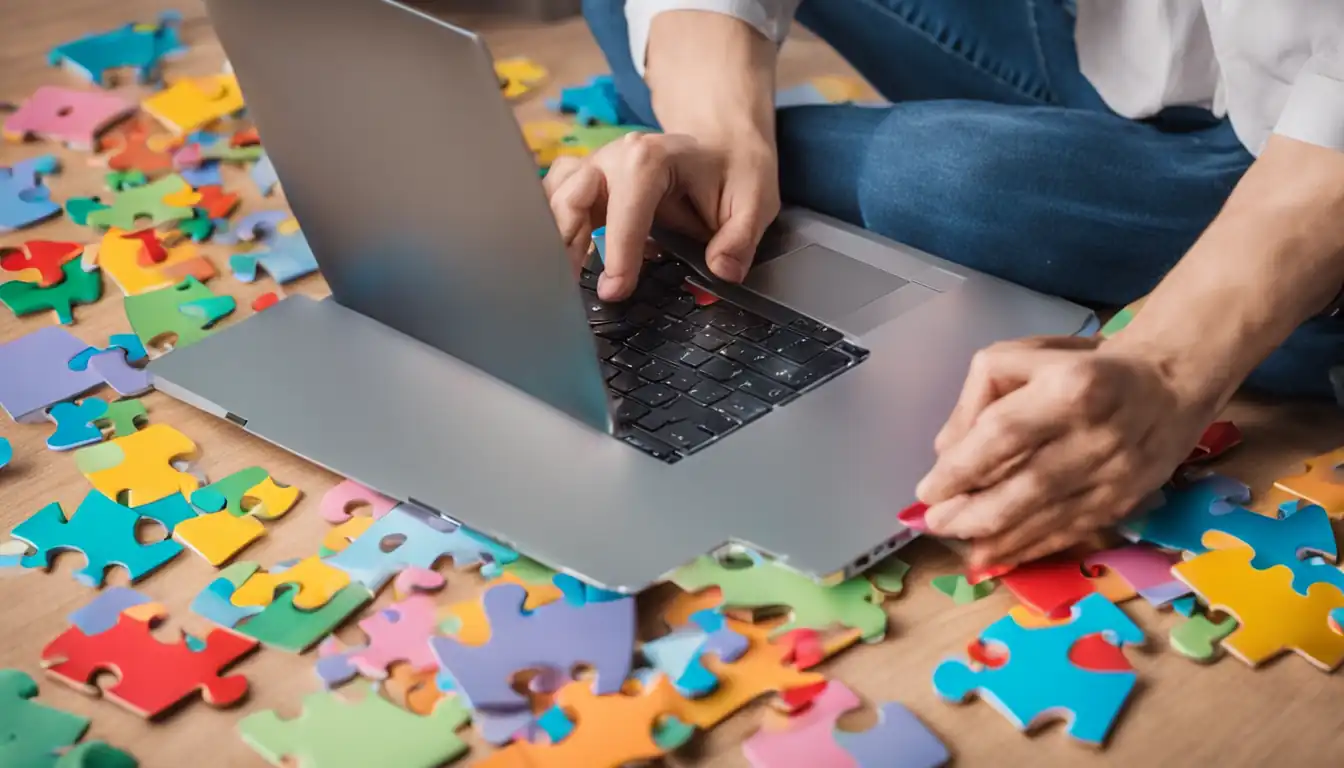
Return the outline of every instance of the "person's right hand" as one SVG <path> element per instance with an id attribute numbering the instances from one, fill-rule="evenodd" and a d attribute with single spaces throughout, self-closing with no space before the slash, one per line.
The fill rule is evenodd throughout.
<path id="1" fill-rule="evenodd" d="M 558 157 L 544 179 L 546 193 L 576 272 L 586 256 L 593 229 L 606 225 L 604 269 L 597 287 L 601 299 L 615 302 L 629 296 L 635 288 L 644 257 L 645 244 L 654 222 L 708 242 L 705 261 L 713 273 L 721 279 L 740 283 L 750 267 L 763 232 L 780 210 L 777 164 L 774 147 L 764 141 L 741 141 L 726 147 L 681 134 L 631 133 L 585 157 Z"/>

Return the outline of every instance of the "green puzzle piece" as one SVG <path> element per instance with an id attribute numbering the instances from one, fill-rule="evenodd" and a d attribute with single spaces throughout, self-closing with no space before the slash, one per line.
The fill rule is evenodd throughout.
<path id="1" fill-rule="evenodd" d="M 790 620 L 775 630 L 775 635 L 798 628 L 825 629 L 837 624 L 860 630 L 865 641 L 876 642 L 884 637 L 887 627 L 887 614 L 881 606 L 873 602 L 879 595 L 873 585 L 863 576 L 855 577 L 833 586 L 822 586 L 803 574 L 751 552 L 749 562 L 735 562 L 727 566 L 712 556 L 703 556 L 674 572 L 670 580 L 684 590 L 693 592 L 716 586 L 722 590 L 723 606 L 733 608 L 762 608 L 782 606 L 791 610 Z"/>
<path id="2" fill-rule="evenodd" d="M 1169 639 L 1171 646 L 1184 656 L 1200 662 L 1212 661 L 1218 654 L 1217 643 L 1232 633 L 1238 625 L 1234 617 L 1228 616 L 1220 622 L 1214 622 L 1205 616 L 1197 614 L 1171 629 Z"/>
<path id="3" fill-rule="evenodd" d="M 147 421 L 147 411 L 143 403 L 136 399 L 114 401 L 108 404 L 105 416 L 95 421 L 94 425 L 101 428 L 112 427 L 114 437 L 124 437 L 138 431 Z M 121 460 L 117 460 L 107 467 L 113 466 Z"/>
<path id="4" fill-rule="evenodd" d="M 935 577 L 931 581 L 932 586 L 942 593 L 952 598 L 955 604 L 960 605 L 972 603 L 989 595 L 994 591 L 996 584 L 993 580 L 987 580 L 971 585 L 963 574 L 948 574 Z"/>
<path id="5" fill-rule="evenodd" d="M 228 141 L 220 141 L 202 148 L 201 155 L 202 160 L 215 160 L 223 162 L 233 162 L 237 163 L 258 161 L 264 152 L 263 146 L 257 145 L 250 145 L 238 147 L 229 146 Z"/>
<path id="6" fill-rule="evenodd" d="M 68 217 L 79 226 L 89 226 L 88 217 L 92 213 L 109 208 L 99 197 L 93 197 L 81 197 L 71 198 L 66 201 L 65 208 Z"/>
<path id="7" fill-rule="evenodd" d="M 512 574 L 523 582 L 531 584 L 547 585 L 554 584 L 553 579 L 557 572 L 525 556 L 521 556 L 515 560 L 502 566 L 501 572 Z"/>
<path id="8" fill-rule="evenodd" d="M 74 454 L 75 464 L 81 473 L 86 475 L 112 468 L 122 463 L 125 458 L 124 450 L 114 442 L 106 442 L 79 449 Z"/>
<path id="9" fill-rule="evenodd" d="M 0 766 L 55 766 L 57 758 L 56 750 L 70 746 L 80 739 L 89 726 L 88 719 L 32 701 L 38 695 L 38 687 L 32 677 L 20 670 L 0 669 Z"/>
<path id="10" fill-rule="evenodd" d="M 193 207 L 171 205 L 164 202 L 165 197 L 184 192 L 190 192 L 191 188 L 181 176 L 173 174 L 146 185 L 125 190 L 108 206 L 87 213 L 85 219 L 88 226 L 105 229 L 111 227 L 131 231 L 150 226 L 158 226 L 193 217 Z M 150 223 L 141 225 L 137 220 L 147 218 Z"/>
<path id="11" fill-rule="evenodd" d="M 261 612 L 247 619 L 234 630 L 255 639 L 268 647 L 297 654 L 302 653 L 328 634 L 338 625 L 373 599 L 372 593 L 362 585 L 352 584 L 341 589 L 323 606 L 314 610 L 299 610 L 292 605 L 297 588 L 289 585 Z"/>
<path id="12" fill-rule="evenodd" d="M 912 566 L 894 555 L 885 559 L 864 573 L 876 587 L 884 593 L 893 594 L 898 594 L 903 590 L 905 577 Z"/>
<path id="13" fill-rule="evenodd" d="M 397 766 L 401 768 L 433 768 L 450 762 L 467 751 L 467 745 L 454 732 L 469 721 L 470 713 L 460 696 L 443 698 L 429 716 L 422 716 L 400 708 L 380 696 L 373 687 L 359 701 L 349 701 L 331 692 L 314 693 L 305 697 L 302 714 L 290 720 L 281 720 L 274 711 L 262 711 L 239 721 L 238 730 L 244 741 L 266 760 L 279 767 L 287 756 L 291 764 L 311 768 L 365 768 L 369 766 Z"/>
<path id="14" fill-rule="evenodd" d="M 149 182 L 144 173 L 138 170 L 130 170 L 128 171 L 114 171 L 105 175 L 105 185 L 111 190 L 120 192 L 135 187 L 143 186 Z"/>
<path id="15" fill-rule="evenodd" d="M 169 334 L 178 336 L 174 346 L 179 348 L 191 345 L 209 336 L 211 326 L 220 318 L 232 311 L 235 305 L 233 297 L 218 297 L 207 287 L 194 277 L 189 277 L 176 285 L 145 293 L 125 297 L 124 304 L 127 318 L 133 330 L 145 346 L 151 346 L 153 341 Z M 201 306 L 200 302 L 217 299 L 222 302 L 206 304 L 213 309 L 208 312 L 182 311 L 183 305 Z M 226 305 L 228 311 L 222 311 Z"/>
<path id="16" fill-rule="evenodd" d="M 591 153 L 631 132 L 651 132 L 652 129 L 641 126 L 614 126 L 602 125 L 590 126 L 574 125 L 569 133 L 562 137 L 561 142 L 565 147 L 583 147 Z"/>
<path id="17" fill-rule="evenodd" d="M 57 284 L 44 288 L 34 283 L 14 280 L 0 284 L 0 303 L 5 304 L 18 317 L 45 310 L 54 310 L 61 325 L 73 324 L 73 306 L 80 304 L 90 304 L 97 301 L 102 295 L 102 272 L 96 268 L 85 271 L 79 259 L 75 259 L 62 266 L 63 279 Z"/>
<path id="18" fill-rule="evenodd" d="M 248 490 L 265 481 L 269 476 L 267 471 L 260 467 L 251 467 L 239 471 L 199 489 L 192 494 L 191 503 L 205 512 L 215 512 L 224 509 L 236 517 L 247 515 L 248 511 L 243 508 L 243 498 Z"/>
<path id="19" fill-rule="evenodd" d="M 137 768 L 139 762 L 130 755 L 103 742 L 92 741 L 82 743 L 74 747 L 57 759 L 54 764 L 54 768 Z"/>

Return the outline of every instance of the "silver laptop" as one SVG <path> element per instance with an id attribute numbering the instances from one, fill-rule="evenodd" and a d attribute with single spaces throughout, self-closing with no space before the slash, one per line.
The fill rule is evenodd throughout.
<path id="1" fill-rule="evenodd" d="M 494 537 L 542 562 L 609 589 L 635 592 L 699 555 L 737 544 L 757 549 L 823 581 L 857 573 L 912 537 L 895 519 L 933 459 L 932 440 L 955 402 L 972 353 L 993 341 L 1026 335 L 1084 333 L 1096 326 L 1091 311 L 974 272 L 805 210 L 785 210 L 767 237 L 744 286 L 723 284 L 708 273 L 700 245 L 662 232 L 634 299 L 614 306 L 597 300 L 592 271 L 575 281 L 529 153 L 498 85 L 487 49 L 475 35 L 388 0 L 206 0 L 288 198 L 333 293 L 321 302 L 298 296 L 151 364 L 159 388 L 269 441 L 391 496 Z M 688 283 L 718 298 L 713 304 L 687 290 Z"/>

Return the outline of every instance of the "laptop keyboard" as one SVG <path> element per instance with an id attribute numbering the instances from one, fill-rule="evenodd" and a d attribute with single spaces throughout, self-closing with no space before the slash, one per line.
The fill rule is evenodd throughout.
<path id="1" fill-rule="evenodd" d="M 802 317 L 780 325 L 723 299 L 701 306 L 685 284 L 691 271 L 678 261 L 649 262 L 632 299 L 620 303 L 605 303 L 596 296 L 597 273 L 584 269 L 580 279 L 588 319 L 594 334 L 603 374 L 616 406 L 617 438 L 669 464 L 713 444 L 862 361 L 868 352 L 844 340 L 840 332 Z"/>

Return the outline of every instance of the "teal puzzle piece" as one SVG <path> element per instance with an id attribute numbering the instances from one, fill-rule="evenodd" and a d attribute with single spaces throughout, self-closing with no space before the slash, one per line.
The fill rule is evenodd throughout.
<path id="1" fill-rule="evenodd" d="M 269 476 L 266 470 L 260 467 L 251 467 L 239 471 L 195 491 L 191 498 L 192 505 L 206 512 L 215 512 L 226 509 L 230 514 L 236 517 L 244 516 L 248 512 L 242 507 L 244 497 L 247 491 L 265 481 Z"/>
<path id="2" fill-rule="evenodd" d="M 1074 665 L 1068 657 L 1072 645 L 1085 636 L 1099 634 L 1114 646 L 1143 643 L 1145 634 L 1117 607 L 1099 594 L 1092 594 L 1075 604 L 1071 623 L 1034 629 L 1023 628 L 1010 615 L 995 622 L 981 634 L 981 641 L 1007 650 L 1008 661 L 999 667 L 974 669 L 962 660 L 946 660 L 934 670 L 933 683 L 936 692 L 948 701 L 962 702 L 973 692 L 994 705 L 1015 727 L 1024 731 L 1051 713 L 1071 712 L 1068 733 L 1076 739 L 1098 745 L 1103 743 L 1137 680 L 1136 673 L 1115 671 L 1093 672 Z"/>
<path id="3" fill-rule="evenodd" d="M 58 403 L 50 409 L 49 414 L 56 424 L 56 428 L 46 442 L 48 448 L 54 451 L 65 451 L 102 441 L 103 433 L 94 423 L 106 415 L 108 408 L 106 401 L 96 397 L 90 397 L 78 403 Z"/>
<path id="4" fill-rule="evenodd" d="M 157 79 L 161 59 L 185 50 L 178 32 L 181 16 L 172 10 L 160 15 L 158 24 L 127 24 L 112 30 L 85 36 L 53 48 L 47 57 L 51 66 L 63 65 L 101 87 L 106 85 L 104 75 L 107 70 L 123 67 L 135 68 L 139 83 L 150 83 Z"/>
<path id="5" fill-rule="evenodd" d="M 181 545 L 171 539 L 143 545 L 136 538 L 135 529 L 141 513 L 123 506 L 96 491 L 91 491 L 81 503 L 75 514 L 67 520 L 59 503 L 52 502 L 13 529 L 12 536 L 33 546 L 37 551 L 22 558 L 22 566 L 30 568 L 50 568 L 52 555 L 68 551 L 82 552 L 87 560 L 86 566 L 75 573 L 75 579 L 84 586 L 97 587 L 102 585 L 106 569 L 113 564 L 126 567 L 132 583 L 157 569 L 182 551 Z"/>
<path id="6" fill-rule="evenodd" d="M 1123 525 L 1143 540 L 1168 549 L 1203 552 L 1202 536 L 1215 525 L 1217 518 L 1250 501 L 1250 489 L 1239 481 L 1219 475 L 1209 475 L 1182 489 L 1164 489 L 1162 504 L 1138 518 L 1129 520 Z"/>
<path id="7" fill-rule="evenodd" d="M 33 700 L 38 695 L 38 687 L 32 677 L 22 671 L 13 669 L 0 669 L 0 766 L 39 767 L 55 766 L 58 758 L 57 751 L 70 746 L 80 739 L 88 728 L 90 721 L 86 718 L 41 704 Z"/>
<path id="8" fill-rule="evenodd" d="M 133 508 L 134 513 L 143 518 L 154 520 L 164 527 L 170 535 L 175 527 L 182 522 L 197 516 L 196 512 L 179 491 L 154 502 Z"/>
<path id="9" fill-rule="evenodd" d="M 108 343 L 105 348 L 89 347 L 69 360 L 69 369 L 76 371 L 82 371 L 86 370 L 92 358 L 99 354 L 117 349 L 125 350 L 125 361 L 131 364 L 147 357 L 147 351 L 137 336 L 127 333 L 111 334 Z"/>

